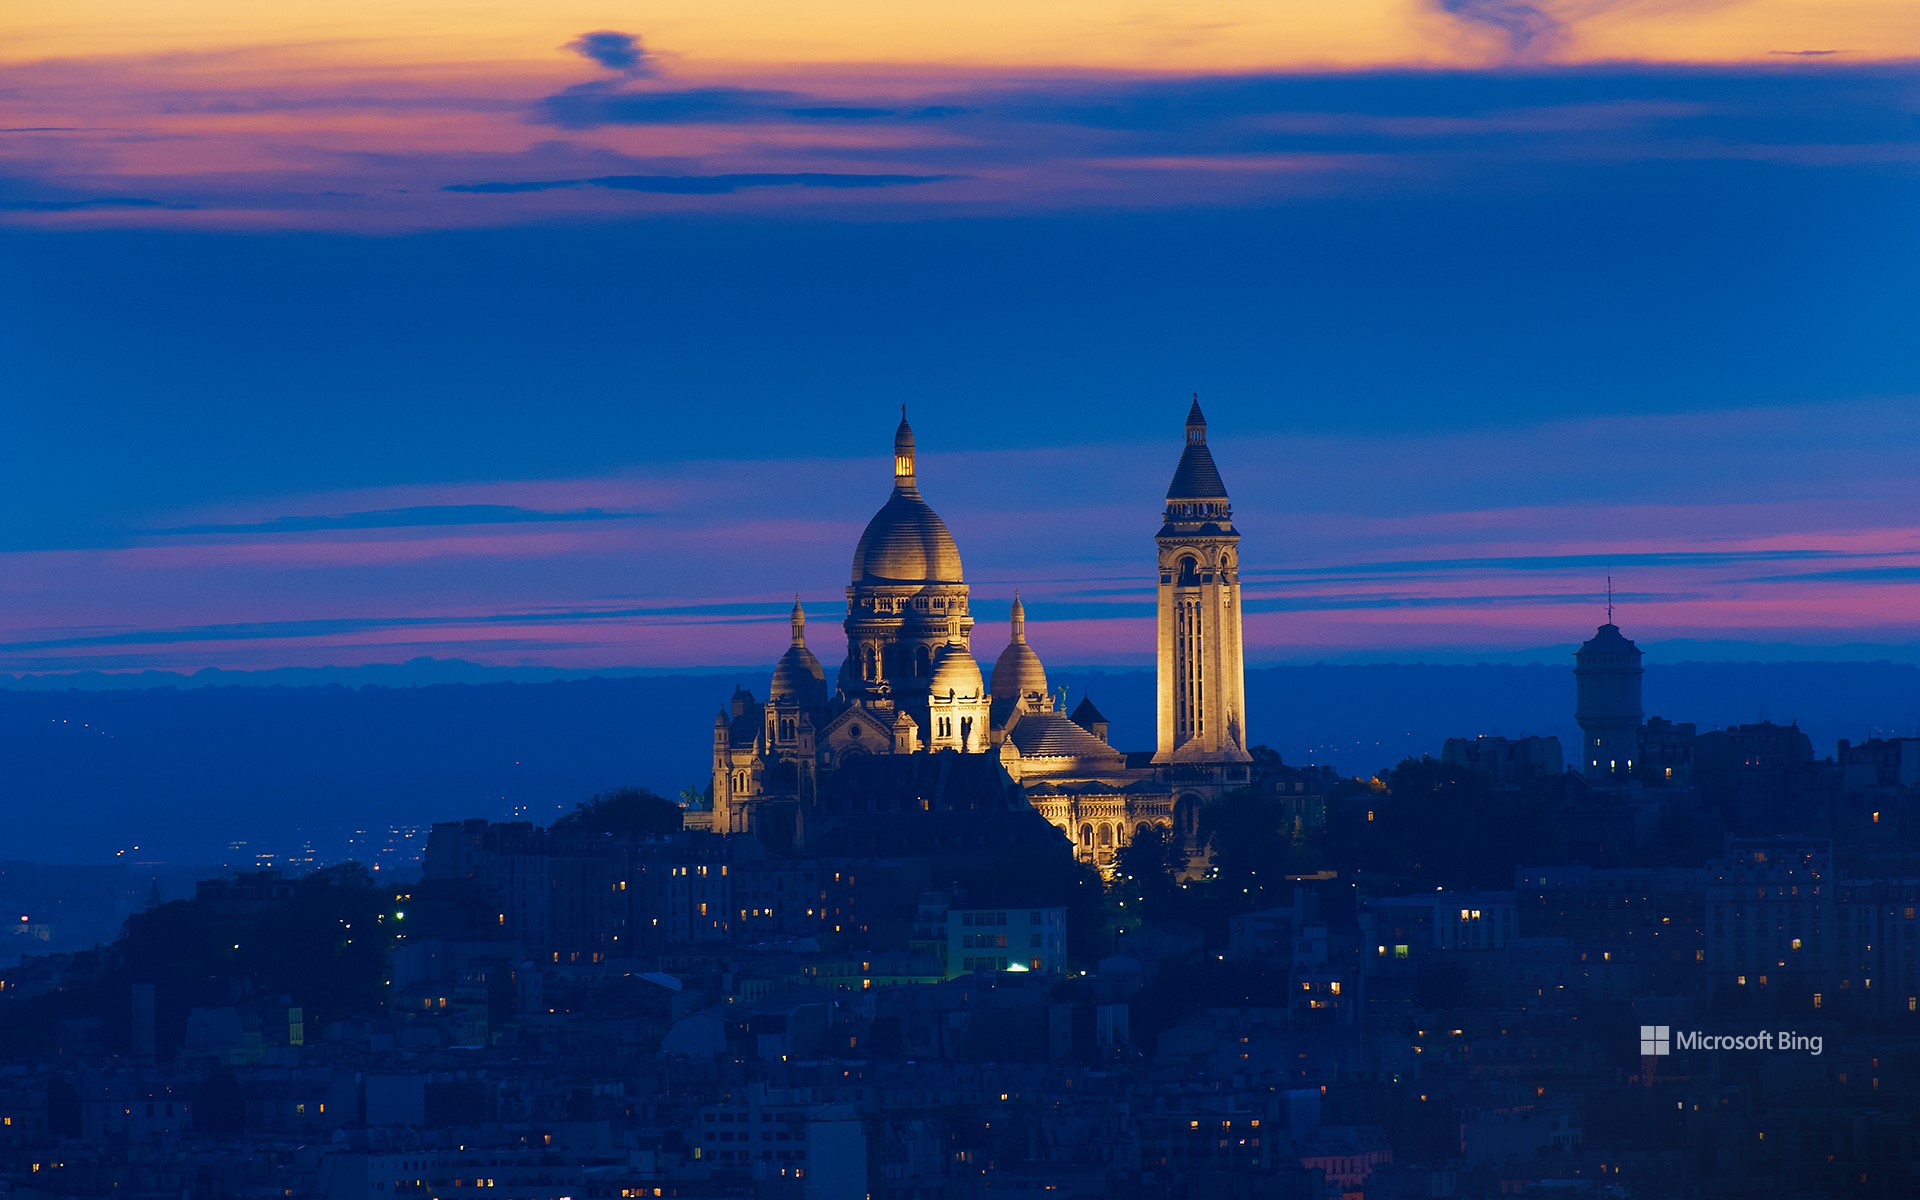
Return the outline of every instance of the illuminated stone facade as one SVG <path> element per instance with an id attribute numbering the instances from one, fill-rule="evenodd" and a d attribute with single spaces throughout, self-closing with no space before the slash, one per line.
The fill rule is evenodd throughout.
<path id="1" fill-rule="evenodd" d="M 969 646 L 973 622 L 958 549 L 947 527 L 919 493 L 914 434 L 903 415 L 895 436 L 892 494 L 866 527 L 854 552 L 844 623 L 848 650 L 831 686 L 805 642 L 805 614 L 797 600 L 791 614 L 791 644 L 774 669 L 765 703 L 742 688 L 714 720 L 712 828 L 784 839 L 804 827 L 822 777 L 859 756 L 940 752 L 995 755 L 1036 811 L 1067 835 L 1081 858 L 1105 866 L 1140 830 L 1156 826 L 1191 840 L 1200 803 L 1247 780 L 1237 546 L 1226 493 L 1205 442 L 1205 423 L 1196 400 L 1188 416 L 1186 445 L 1167 498 L 1159 538 L 1159 750 L 1126 753 L 1108 744 L 1106 719 L 1086 700 L 1069 716 L 1060 710 L 1039 656 L 1027 640 L 1026 608 L 1016 593 L 1010 642 L 994 663 L 990 689 Z"/>
<path id="2" fill-rule="evenodd" d="M 1206 443 L 1206 422 L 1195 397 L 1186 422 L 1186 445 L 1167 496 L 1163 525 L 1158 535 L 1158 726 L 1157 763 L 1250 762 L 1245 743 L 1245 711 L 1237 532 L 1232 525 L 1230 500 Z"/>

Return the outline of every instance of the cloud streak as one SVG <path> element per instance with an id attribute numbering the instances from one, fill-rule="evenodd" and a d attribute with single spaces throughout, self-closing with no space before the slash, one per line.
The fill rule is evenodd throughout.
<path id="1" fill-rule="evenodd" d="M 899 175 L 811 172 L 762 172 L 707 175 L 623 175 L 576 179 L 492 182 L 446 185 L 444 191 L 477 194 L 507 194 L 593 188 L 664 195 L 700 196 L 733 194 L 749 188 L 784 187 L 839 189 L 886 188 L 943 182 L 956 177 L 948 175 Z"/>
<path id="2" fill-rule="evenodd" d="M 0 212 L 37 213 L 65 213 L 120 209 L 159 209 L 169 207 L 164 201 L 148 198 L 124 197 L 93 197 L 81 199 L 57 200 L 0 199 Z"/>
<path id="3" fill-rule="evenodd" d="M 1008 79 L 981 72 L 837 78 L 655 80 L 644 71 L 562 87 L 553 79 L 318 80 L 294 73 L 284 84 L 199 76 L 172 62 L 20 71 L 18 91 L 51 131 L 0 140 L 0 169 L 16 182 L 7 220 L 205 225 L 229 218 L 280 227 L 418 228 L 581 215 L 749 207 L 770 188 L 800 188 L 810 211 L 866 216 L 904 204 L 939 205 L 939 213 L 1271 204 L 1319 198 L 1583 186 L 1592 173 L 1698 163 L 1727 175 L 1740 160 L 1856 172 L 1920 163 L 1920 130 L 1911 122 L 1907 72 L 1895 66 L 1776 60 L 1738 67 L 1530 66 L 1499 71 L 1398 69 L 1137 77 L 1074 74 Z M 477 192 L 499 197 L 484 210 L 457 197 Z M 528 143 L 529 124 L 561 135 Z M 958 186 L 914 191 L 908 185 L 941 180 Z"/>
<path id="4" fill-rule="evenodd" d="M 209 523 L 148 530 L 151 536 L 171 537 L 222 534 L 277 534 L 342 530 L 382 530 L 458 526 L 622 520 L 648 515 L 640 513 L 612 513 L 597 509 L 562 511 L 544 511 L 512 505 L 480 504 L 425 505 L 332 515 L 280 516 L 257 522 L 228 524 Z"/>
<path id="5" fill-rule="evenodd" d="M 609 126 L 776 122 L 915 122 L 936 121 L 964 115 L 974 110 L 958 104 L 890 104 L 871 99 L 856 102 L 836 101 L 823 94 L 738 87 L 668 88 L 621 90 L 596 83 L 572 87 L 538 101 L 532 114 L 535 121 L 578 131 Z"/>

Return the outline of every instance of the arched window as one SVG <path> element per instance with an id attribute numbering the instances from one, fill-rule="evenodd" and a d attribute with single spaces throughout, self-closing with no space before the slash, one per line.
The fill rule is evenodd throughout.
<path id="1" fill-rule="evenodd" d="M 914 653 L 914 676 L 919 677 L 927 677 L 930 673 L 930 653 L 926 645 L 918 645 Z"/>
<path id="2" fill-rule="evenodd" d="M 1090 824 L 1083 824 L 1080 829 L 1080 842 L 1082 846 L 1090 848 L 1093 843 L 1093 826 Z"/>
<path id="3" fill-rule="evenodd" d="M 1191 586 L 1199 584 L 1199 564 L 1196 558 L 1190 555 L 1181 557 L 1178 563 L 1179 583 L 1184 586 Z"/>
<path id="4" fill-rule="evenodd" d="M 862 679 L 873 680 L 878 678 L 878 659 L 875 648 L 869 644 L 863 648 L 862 657 Z"/>
<path id="5" fill-rule="evenodd" d="M 1113 843 L 1113 829 L 1111 825 L 1103 823 L 1098 828 L 1098 843 L 1102 848 L 1111 847 Z"/>

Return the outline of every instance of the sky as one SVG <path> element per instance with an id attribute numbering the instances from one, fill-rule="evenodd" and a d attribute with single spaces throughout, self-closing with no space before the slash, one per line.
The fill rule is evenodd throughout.
<path id="1" fill-rule="evenodd" d="M 1628 634 L 1674 658 L 1920 657 L 1920 8 L 1900 0 L 1396 0 L 922 5 L 663 0 L 652 5 L 178 1 L 160 6 L 78 0 L 0 14 L 0 674 L 354 665 L 431 656 L 513 667 L 677 669 L 772 662 L 797 592 L 830 664 L 854 541 L 889 489 L 891 431 L 904 402 L 919 435 L 921 487 L 958 539 L 989 658 L 1017 586 L 1049 662 L 1132 666 L 1152 656 L 1152 539 L 1190 394 L 1199 392 L 1242 533 L 1251 662 L 1556 660 L 1603 620 L 1608 575 Z"/>

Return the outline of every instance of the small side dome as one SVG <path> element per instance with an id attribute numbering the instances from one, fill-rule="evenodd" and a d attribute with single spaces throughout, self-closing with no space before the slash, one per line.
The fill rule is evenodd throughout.
<path id="1" fill-rule="evenodd" d="M 805 613 L 797 597 L 791 613 L 792 643 L 775 666 L 769 689 L 770 698 L 775 701 L 787 701 L 810 707 L 822 706 L 828 698 L 823 668 L 805 644 L 804 635 Z"/>
<path id="2" fill-rule="evenodd" d="M 1012 701 L 1029 694 L 1049 695 L 1049 689 L 1042 661 L 1026 642 L 1024 607 L 1016 591 L 1011 615 L 1012 635 L 1010 642 L 997 658 L 992 672 L 991 687 L 993 697 L 997 700 Z"/>
<path id="3" fill-rule="evenodd" d="M 930 693 L 937 698 L 944 698 L 950 693 L 957 698 L 978 698 L 984 691 L 983 678 L 978 663 L 966 647 L 958 643 L 949 643 L 940 650 L 936 658 L 930 684 Z"/>
<path id="4" fill-rule="evenodd" d="M 769 695 L 776 701 L 790 700 L 804 706 L 818 706 L 826 701 L 826 684 L 823 669 L 815 656 L 805 646 L 795 646 L 788 649 L 777 663 L 770 682 Z"/>

